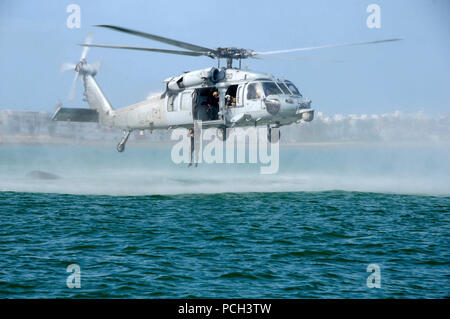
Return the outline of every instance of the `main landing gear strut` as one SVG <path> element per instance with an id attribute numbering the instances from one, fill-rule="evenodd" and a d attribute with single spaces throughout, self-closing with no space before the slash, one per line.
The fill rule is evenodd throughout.
<path id="1" fill-rule="evenodd" d="M 124 130 L 123 136 L 121 140 L 117 146 L 117 151 L 119 152 L 123 152 L 125 149 L 125 145 L 129 137 L 131 132 L 130 130 L 126 130 L 125 132 Z"/>
<path id="2" fill-rule="evenodd" d="M 279 127 L 270 127 L 268 124 L 267 129 L 267 139 L 269 143 L 278 143 L 280 139 L 281 135 L 281 133 Z"/>

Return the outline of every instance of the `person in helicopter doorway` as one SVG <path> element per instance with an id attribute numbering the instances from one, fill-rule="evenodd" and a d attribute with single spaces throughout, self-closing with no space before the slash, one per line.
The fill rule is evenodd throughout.
<path id="1" fill-rule="evenodd" d="M 208 98 L 207 102 L 209 119 L 212 120 L 216 120 L 218 119 L 219 105 L 219 94 L 217 90 L 216 90 L 214 91 L 213 91 L 212 95 L 208 96 Z"/>
<path id="2" fill-rule="evenodd" d="M 194 129 L 192 128 L 189 129 L 189 134 L 191 147 L 190 158 L 190 162 L 188 166 L 189 167 L 193 166 L 192 165 L 193 157 L 195 157 L 195 167 L 199 166 L 198 165 L 198 161 L 199 143 L 198 141 L 195 141 L 194 134 Z M 194 153 L 195 150 L 195 155 Z"/>

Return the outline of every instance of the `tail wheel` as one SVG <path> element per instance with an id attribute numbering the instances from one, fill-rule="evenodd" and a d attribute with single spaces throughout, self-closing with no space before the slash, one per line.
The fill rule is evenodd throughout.
<path id="1" fill-rule="evenodd" d="M 281 137 L 281 133 L 279 128 L 275 128 L 275 131 L 272 139 L 272 128 L 268 128 L 267 133 L 267 139 L 269 143 L 277 143 L 279 142 Z M 276 133 L 277 131 L 278 133 L 278 134 Z"/>

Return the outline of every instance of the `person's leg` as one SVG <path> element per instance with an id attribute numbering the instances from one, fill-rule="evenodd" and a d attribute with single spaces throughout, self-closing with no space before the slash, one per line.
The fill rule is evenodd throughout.
<path id="1" fill-rule="evenodd" d="M 195 150 L 195 167 L 199 166 L 198 165 L 198 154 L 199 156 L 198 152 L 199 152 L 198 146 Z"/>
<path id="2" fill-rule="evenodd" d="M 192 166 L 193 157 L 194 147 L 194 138 L 191 134 L 191 138 L 190 141 L 191 145 L 190 150 L 191 148 L 190 155 L 190 164 L 189 162 L 188 167 Z"/>
<path id="3" fill-rule="evenodd" d="M 219 119 L 219 114 L 218 116 L 219 110 L 219 106 L 216 106 L 214 109 L 214 119 L 217 120 Z"/>
<path id="4" fill-rule="evenodd" d="M 209 120 L 213 120 L 214 119 L 213 116 L 214 116 L 213 113 L 213 108 L 214 107 L 210 106 L 208 108 L 208 118 Z"/>

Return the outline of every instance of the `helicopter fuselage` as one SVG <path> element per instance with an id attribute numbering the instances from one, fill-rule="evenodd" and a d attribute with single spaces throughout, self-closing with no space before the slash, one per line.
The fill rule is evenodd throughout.
<path id="1" fill-rule="evenodd" d="M 166 79 L 166 91 L 162 93 L 153 95 L 139 103 L 114 111 L 104 124 L 126 130 L 166 129 L 179 127 L 192 128 L 195 120 L 201 120 L 204 127 L 239 127 L 265 125 L 277 127 L 303 121 L 312 121 L 314 114 L 314 110 L 310 108 L 311 101 L 301 95 L 293 84 L 288 81 L 276 80 L 272 75 L 259 74 L 232 68 L 210 68 L 187 73 Z M 217 116 L 208 116 L 208 112 L 211 107 L 204 103 L 215 90 L 219 93 L 217 104 Z"/>

